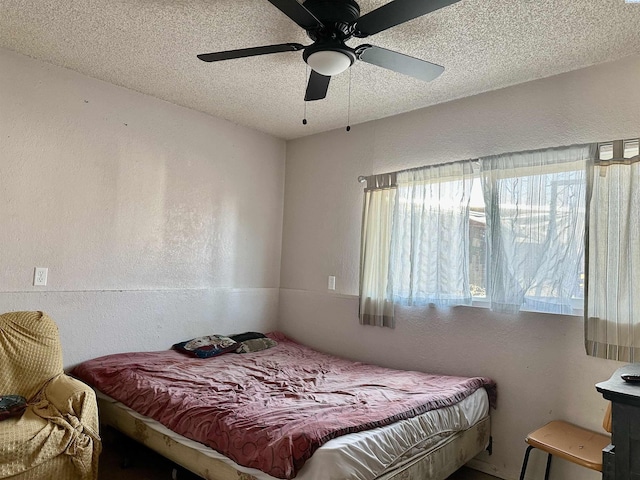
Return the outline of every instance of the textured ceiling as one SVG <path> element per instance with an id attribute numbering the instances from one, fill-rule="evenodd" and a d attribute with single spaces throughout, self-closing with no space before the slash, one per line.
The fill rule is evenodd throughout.
<path id="1" fill-rule="evenodd" d="M 350 75 L 351 95 L 350 121 L 352 125 L 628 56 L 640 52 L 640 3 L 627 3 L 623 0 L 465 0 L 373 36 L 347 42 L 351 47 L 367 42 L 445 66 L 445 72 L 429 84 L 361 62 L 332 79 L 326 100 L 306 103 L 307 126 L 302 125 L 307 70 L 301 52 L 289 52 L 207 64 L 195 58 L 197 53 L 291 42 L 310 44 L 305 32 L 266 0 L 0 0 L 0 46 L 121 86 L 260 130 L 287 140 L 347 125 Z M 387 2 L 383 0 L 361 0 L 362 15 Z"/>

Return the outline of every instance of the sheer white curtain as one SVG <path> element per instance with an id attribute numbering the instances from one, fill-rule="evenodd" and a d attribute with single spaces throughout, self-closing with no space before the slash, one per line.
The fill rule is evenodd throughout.
<path id="1" fill-rule="evenodd" d="M 391 297 L 395 303 L 407 305 L 435 304 L 440 306 L 470 304 L 472 299 L 469 283 L 469 203 L 474 170 L 477 175 L 477 163 L 470 160 L 419 168 L 397 173 L 397 186 L 393 228 L 391 237 L 390 274 L 389 288 Z"/>
<path id="2" fill-rule="evenodd" d="M 477 161 L 464 161 L 368 177 L 363 210 L 360 282 L 360 324 L 395 327 L 394 304 L 415 305 L 435 304 L 440 305 L 472 304 L 469 282 L 469 204 L 473 175 L 477 175 Z"/>
<path id="3" fill-rule="evenodd" d="M 394 306 L 388 290 L 389 268 L 389 261 L 394 208 L 396 199 L 395 174 L 386 174 L 368 177 L 364 200 L 361 239 L 359 320 L 361 324 L 382 326 L 394 328 L 395 324 L 394 315 Z"/>
<path id="4" fill-rule="evenodd" d="M 585 342 L 587 353 L 593 356 L 628 362 L 640 362 L 640 157 L 638 153 L 638 140 L 613 142 L 601 146 L 599 158 L 596 162 L 592 176 L 589 210 L 587 311 L 585 315 Z"/>
<path id="5" fill-rule="evenodd" d="M 525 308 L 554 313 L 573 313 L 572 297 L 579 296 L 584 272 L 586 163 L 594 154 L 594 146 L 582 145 L 493 156 L 481 159 L 481 165 L 487 226 L 487 294 L 492 310 L 513 313 Z"/>

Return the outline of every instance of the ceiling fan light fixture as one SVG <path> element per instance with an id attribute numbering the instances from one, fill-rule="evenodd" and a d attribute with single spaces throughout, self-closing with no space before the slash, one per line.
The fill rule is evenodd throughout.
<path id="1" fill-rule="evenodd" d="M 353 59 L 344 52 L 335 50 L 320 50 L 310 54 L 305 60 L 310 67 L 319 74 L 327 76 L 334 76 L 348 69 L 353 64 Z"/>

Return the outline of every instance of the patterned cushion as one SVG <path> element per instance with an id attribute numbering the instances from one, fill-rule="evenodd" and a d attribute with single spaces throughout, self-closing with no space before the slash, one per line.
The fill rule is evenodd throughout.
<path id="1" fill-rule="evenodd" d="M 265 338 L 261 338 L 251 339 L 241 342 L 239 347 L 235 350 L 237 354 L 238 353 L 248 353 L 255 352 L 270 348 L 276 346 L 277 342 L 269 338 Z"/>
<path id="2" fill-rule="evenodd" d="M 27 403 L 26 399 L 24 397 L 17 395 L 6 395 L 4 396 L 0 396 L 0 421 L 15 416 L 20 416 L 24 411 L 26 409 Z"/>
<path id="3" fill-rule="evenodd" d="M 227 336 L 219 335 L 211 335 L 209 336 L 198 337 L 190 340 L 174 344 L 172 348 L 183 353 L 200 358 L 208 358 L 232 351 L 238 348 L 238 343 Z"/>
<path id="4" fill-rule="evenodd" d="M 258 332 L 246 332 L 239 334 L 229 335 L 229 339 L 230 338 L 237 342 L 243 342 L 249 340 L 261 338 L 265 338 L 267 336 L 263 334 Z"/>

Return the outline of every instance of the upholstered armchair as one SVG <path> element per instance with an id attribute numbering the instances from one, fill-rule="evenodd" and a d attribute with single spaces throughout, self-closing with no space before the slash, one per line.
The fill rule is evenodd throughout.
<path id="1" fill-rule="evenodd" d="M 22 415 L 0 421 L 0 479 L 23 480 L 93 480 L 97 478 L 97 469 L 101 443 L 98 433 L 98 419 L 96 398 L 92 389 L 83 383 L 64 374 L 58 328 L 52 319 L 42 312 L 13 312 L 0 315 L 0 395 L 19 395 L 28 399 L 28 406 Z"/>

